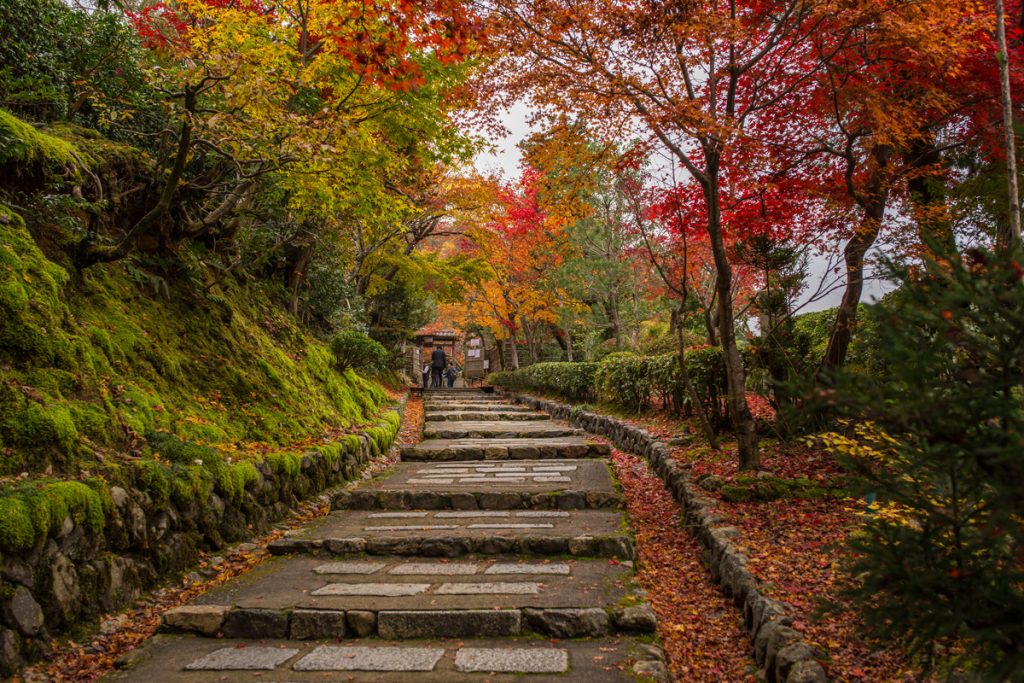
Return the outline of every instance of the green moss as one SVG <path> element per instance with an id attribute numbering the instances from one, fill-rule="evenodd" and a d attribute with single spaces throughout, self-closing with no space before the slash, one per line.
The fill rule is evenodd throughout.
<path id="1" fill-rule="evenodd" d="M 9 490 L 0 499 L 0 549 L 6 552 L 23 552 L 48 536 L 62 529 L 65 519 L 69 517 L 77 524 L 83 524 L 96 534 L 103 532 L 107 515 L 114 507 L 105 482 L 94 477 L 83 482 L 72 481 L 38 482 Z"/>
<path id="2" fill-rule="evenodd" d="M 23 365 L 38 363 L 68 367 L 71 355 L 69 341 L 62 327 L 68 310 L 62 299 L 62 291 L 68 280 L 67 272 L 45 258 L 33 240 L 21 218 L 7 207 L 0 205 L 0 318 L 4 319 L 4 325 L 0 326 L 0 359 L 7 355 L 13 362 Z"/>
<path id="3" fill-rule="evenodd" d="M 111 462 L 94 459 L 93 453 L 109 450 L 123 452 L 136 447 L 139 435 L 172 434 L 185 443 L 242 445 L 247 442 L 264 442 L 285 451 L 294 443 L 322 434 L 326 428 L 356 427 L 376 418 L 388 398 L 378 385 L 350 372 L 336 372 L 330 350 L 304 330 L 274 302 L 264 285 L 226 282 L 216 302 L 195 292 L 189 282 L 167 280 L 159 292 L 122 264 L 100 264 L 89 269 L 71 286 L 66 271 L 43 255 L 21 217 L 0 205 L 0 347 L 0 442 L 8 451 L 0 460 L 0 473 L 41 473 L 52 463 L 71 474 L 84 469 L 103 471 Z M 176 485 L 177 465 L 188 466 L 196 459 L 210 459 L 210 451 L 176 456 L 165 452 L 167 443 L 157 443 L 150 449 L 175 466 L 160 475 L 160 464 L 143 464 L 140 474 L 159 498 L 184 494 L 195 482 Z M 378 429 L 374 441 L 378 453 L 390 446 L 394 436 Z M 97 140 L 79 141 L 82 131 L 60 131 L 81 146 Z M 41 397 L 27 398 L 17 387 L 35 389 Z M 343 441 L 349 448 L 358 448 L 358 438 Z M 32 230 L 45 234 L 46 226 L 33 226 Z M 286 471 L 294 471 L 294 461 L 289 460 Z"/>
<path id="4" fill-rule="evenodd" d="M 34 545 L 35 533 L 29 508 L 23 499 L 12 497 L 2 497 L 0 501 L 0 547 L 6 552 L 21 552 L 29 549 Z"/>
<path id="5" fill-rule="evenodd" d="M 339 442 L 323 445 L 318 450 L 327 465 L 332 468 L 340 461 L 345 449 L 344 445 Z"/>
<path id="6" fill-rule="evenodd" d="M 49 513 L 49 529 L 59 529 L 69 513 L 76 524 L 84 523 L 95 533 L 102 531 L 104 524 L 104 504 L 97 492 L 84 483 L 67 481 L 49 484 L 40 491 L 40 495 L 45 498 Z"/>
<path id="7" fill-rule="evenodd" d="M 0 108 L 0 163 L 12 163 L 25 164 L 42 163 L 48 166 L 75 166 L 84 160 L 78 149 L 68 141 L 40 131 L 4 110 Z"/>
<path id="8" fill-rule="evenodd" d="M 158 505 L 164 505 L 170 500 L 171 480 L 169 469 L 165 464 L 149 459 L 140 461 L 135 464 L 139 487 L 148 493 Z"/>
<path id="9" fill-rule="evenodd" d="M 266 461 L 274 473 L 279 474 L 283 474 L 290 478 L 297 477 L 301 470 L 301 455 L 293 453 L 271 453 L 266 457 Z"/>
<path id="10" fill-rule="evenodd" d="M 53 445 L 66 450 L 74 449 L 78 434 L 74 421 L 68 408 L 60 405 L 43 405 L 31 401 L 21 410 L 10 415 L 0 429 L 4 434 L 6 441 L 14 446 L 33 451 Z"/>
<path id="11" fill-rule="evenodd" d="M 765 475 L 753 477 L 738 477 L 731 482 L 710 486 L 706 483 L 700 484 L 706 489 L 717 488 L 724 500 L 731 502 L 768 501 L 793 498 L 818 499 L 830 494 L 828 490 L 817 482 L 806 478 L 788 479 Z"/>

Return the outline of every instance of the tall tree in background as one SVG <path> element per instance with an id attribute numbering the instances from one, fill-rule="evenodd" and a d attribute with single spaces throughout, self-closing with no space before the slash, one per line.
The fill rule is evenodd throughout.
<path id="1" fill-rule="evenodd" d="M 731 264 L 726 246 L 727 232 L 741 228 L 723 223 L 721 189 L 731 169 L 722 163 L 726 158 L 742 163 L 741 154 L 730 154 L 739 143 L 754 148 L 759 142 L 744 132 L 755 120 L 784 121 L 811 81 L 799 58 L 808 53 L 808 37 L 817 30 L 817 21 L 803 0 L 781 0 L 742 4 L 735 0 L 622 4 L 611 0 L 559 0 L 554 2 L 495 0 L 480 3 L 482 13 L 488 18 L 498 52 L 492 82 L 511 98 L 527 96 L 538 106 L 564 111 L 587 110 L 599 115 L 611 126 L 628 127 L 635 120 L 672 155 L 700 188 L 709 241 L 717 270 L 716 290 L 721 343 L 726 364 L 730 412 L 738 442 L 741 467 L 751 469 L 759 468 L 756 427 L 745 396 L 745 375 L 737 345 L 733 307 Z"/>
<path id="2" fill-rule="evenodd" d="M 1015 135 L 1014 131 L 1010 74 L 1010 57 L 1007 43 L 1005 23 L 1006 19 L 1003 0 L 996 0 L 996 33 L 997 39 L 1002 121 L 1004 132 L 1004 151 L 1006 158 L 1009 221 L 1006 234 L 1001 236 L 1004 242 L 1011 245 L 1020 241 L 1021 233 L 1021 212 L 1018 185 Z"/>
<path id="3" fill-rule="evenodd" d="M 834 221 L 838 237 L 845 239 L 844 255 L 846 284 L 829 343 L 820 365 L 827 370 L 843 366 L 856 323 L 857 309 L 864 289 L 866 256 L 878 239 L 893 199 L 905 195 L 910 181 L 941 172 L 932 163 L 937 131 L 952 124 L 962 105 L 957 78 L 979 55 L 975 44 L 986 37 L 985 14 L 977 5 L 956 0 L 931 0 L 915 3 L 888 0 L 877 3 L 824 3 L 816 9 L 822 17 L 819 32 L 814 37 L 814 60 L 819 66 L 816 87 L 805 102 L 809 105 L 793 111 L 807 133 L 802 137 L 812 158 L 823 152 L 821 186 L 829 190 L 838 214 Z"/>

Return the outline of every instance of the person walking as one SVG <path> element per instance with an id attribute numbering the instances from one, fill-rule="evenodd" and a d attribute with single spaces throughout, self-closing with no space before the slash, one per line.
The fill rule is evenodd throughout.
<path id="1" fill-rule="evenodd" d="M 425 389 L 429 386 L 430 381 L 431 369 L 431 365 L 428 363 L 423 366 L 422 372 L 422 388 Z"/>
<path id="2" fill-rule="evenodd" d="M 449 365 L 446 369 L 444 374 L 447 381 L 447 388 L 453 388 L 457 375 L 457 371 L 453 365 Z"/>
<path id="3" fill-rule="evenodd" d="M 436 347 L 431 354 L 431 371 L 432 377 L 431 386 L 434 388 L 440 388 L 442 385 L 442 374 L 448 364 L 446 355 L 441 347 Z"/>

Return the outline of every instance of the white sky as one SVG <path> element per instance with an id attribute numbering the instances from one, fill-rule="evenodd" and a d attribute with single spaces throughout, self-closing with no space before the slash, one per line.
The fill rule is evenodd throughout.
<path id="1" fill-rule="evenodd" d="M 477 155 L 474 161 L 475 168 L 483 174 L 498 172 L 510 179 L 517 177 L 519 173 L 519 166 L 522 156 L 516 145 L 535 131 L 537 127 L 531 127 L 528 123 L 531 113 L 530 107 L 525 102 L 520 102 L 502 115 L 501 122 L 509 131 L 509 135 L 500 139 L 488 139 L 494 146 L 494 150 L 490 152 L 483 152 Z"/>

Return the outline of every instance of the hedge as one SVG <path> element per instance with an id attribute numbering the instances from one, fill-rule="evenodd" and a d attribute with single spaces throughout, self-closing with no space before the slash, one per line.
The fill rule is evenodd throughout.
<path id="1" fill-rule="evenodd" d="M 576 402 L 607 402 L 631 411 L 641 411 L 649 408 L 653 398 L 659 399 L 662 405 L 676 412 L 690 409 L 689 400 L 683 386 L 677 355 L 673 353 L 654 356 L 642 356 L 630 353 L 614 353 L 597 363 L 545 362 L 514 371 L 495 373 L 488 377 L 489 383 L 514 391 L 527 391 L 556 396 Z M 726 393 L 723 355 L 719 347 L 698 347 L 687 350 L 687 363 L 691 378 L 703 397 L 711 414 L 717 418 L 724 413 L 723 401 Z"/>
<path id="2" fill-rule="evenodd" d="M 591 402 L 597 399 L 596 385 L 596 377 L 600 364 L 589 362 L 572 363 L 568 362 L 541 362 L 516 371 L 494 373 L 489 376 L 488 382 L 511 390 L 532 391 L 560 396 L 578 402 Z"/>

